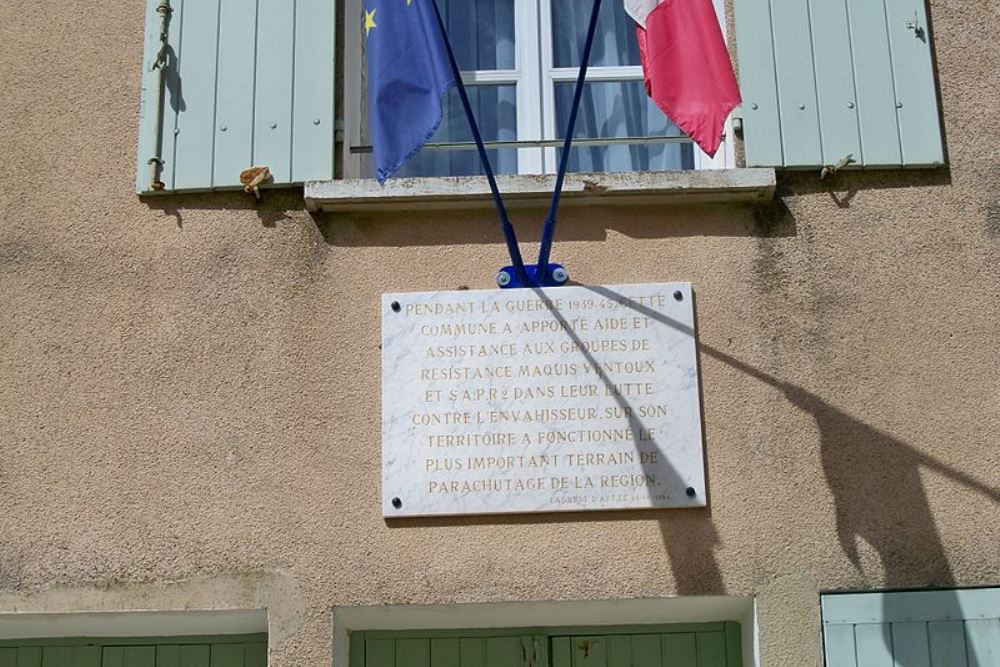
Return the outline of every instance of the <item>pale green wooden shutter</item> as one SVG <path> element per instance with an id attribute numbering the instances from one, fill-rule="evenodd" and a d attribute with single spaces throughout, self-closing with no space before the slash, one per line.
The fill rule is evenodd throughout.
<path id="1" fill-rule="evenodd" d="M 734 114 L 742 119 L 747 166 L 812 167 L 835 164 L 849 154 L 853 156 L 852 166 L 879 167 L 931 167 L 943 164 L 943 148 L 932 62 L 931 41 L 924 0 L 734 0 L 739 72 L 743 106 Z"/>
<path id="2" fill-rule="evenodd" d="M 995 667 L 1000 664 L 1000 588 L 876 593 L 830 594 L 822 596 L 824 647 L 827 667 Z"/>
<path id="3" fill-rule="evenodd" d="M 162 135 L 164 164 L 161 177 L 167 192 L 239 188 L 239 172 L 251 166 L 269 166 L 275 185 L 332 179 L 334 158 L 334 74 L 335 0 L 171 0 L 172 12 L 169 25 L 170 60 L 166 69 Z M 137 192 L 151 192 L 148 161 L 156 151 L 156 74 L 151 70 L 159 48 L 158 0 L 147 0 L 143 82 L 137 176 Z"/>

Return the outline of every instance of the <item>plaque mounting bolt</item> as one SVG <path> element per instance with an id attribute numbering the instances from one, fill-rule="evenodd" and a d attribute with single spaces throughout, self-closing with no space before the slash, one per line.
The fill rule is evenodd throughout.
<path id="1" fill-rule="evenodd" d="M 696 494 L 696 490 L 692 487 L 688 487 L 686 490 L 686 495 L 693 498 Z"/>
<path id="2" fill-rule="evenodd" d="M 561 284 L 566 282 L 569 278 L 568 272 L 562 267 L 556 267 L 552 272 L 552 277 L 554 281 Z"/>
<path id="3" fill-rule="evenodd" d="M 502 271 L 497 274 L 496 279 L 498 286 L 503 287 L 507 286 L 511 281 L 511 277 L 506 271 Z"/>
<path id="4" fill-rule="evenodd" d="M 683 293 L 679 290 L 678 290 L 673 293 L 673 297 L 678 301 L 682 301 L 683 299 Z"/>
<path id="5" fill-rule="evenodd" d="M 402 507 L 402 502 L 400 498 L 399 497 L 396 497 L 392 498 L 391 503 L 394 508 L 399 509 Z"/>
<path id="6" fill-rule="evenodd" d="M 396 313 L 400 312 L 401 308 L 401 304 L 397 301 L 393 301 L 390 306 L 391 310 Z"/>

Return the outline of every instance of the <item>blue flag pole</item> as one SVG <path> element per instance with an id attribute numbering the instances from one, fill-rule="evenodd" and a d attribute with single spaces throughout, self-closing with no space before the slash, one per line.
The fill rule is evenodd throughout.
<path id="1" fill-rule="evenodd" d="M 550 254 L 555 232 L 557 212 L 575 130 L 575 125 L 584 87 L 601 4 L 601 0 L 594 0 L 589 26 L 581 61 L 580 69 L 562 151 L 557 178 L 543 230 L 537 267 L 537 282 L 544 285 L 548 276 Z"/>
<path id="2" fill-rule="evenodd" d="M 490 187 L 516 277 L 524 285 L 528 285 L 529 281 L 523 261 L 516 236 L 501 195 L 477 123 L 475 119 L 463 80 L 436 0 L 431 0 L 443 38 L 460 97 L 476 144 L 481 162 Z"/>

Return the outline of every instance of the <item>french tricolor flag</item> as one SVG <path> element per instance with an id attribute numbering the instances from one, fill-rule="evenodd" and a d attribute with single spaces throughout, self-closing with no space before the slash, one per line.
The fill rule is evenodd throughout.
<path id="1" fill-rule="evenodd" d="M 637 33 L 646 90 L 656 105 L 709 156 L 714 156 L 720 144 L 725 121 L 730 112 L 741 103 L 740 93 L 721 29 L 711 0 L 624 0 L 626 12 L 637 22 Z"/>

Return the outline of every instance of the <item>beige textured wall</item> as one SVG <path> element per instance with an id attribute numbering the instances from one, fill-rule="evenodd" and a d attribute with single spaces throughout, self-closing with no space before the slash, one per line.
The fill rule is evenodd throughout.
<path id="1" fill-rule="evenodd" d="M 564 216 L 555 255 L 583 283 L 691 280 L 697 289 L 711 509 L 384 523 L 379 514 L 380 392 L 378 297 L 382 291 L 488 288 L 505 252 L 489 212 L 368 216 L 309 215 L 297 193 L 267 194 L 260 208 L 234 193 L 138 201 L 133 186 L 143 11 L 141 2 L 3 0 L 0 20 L 0 611 L 253 606 L 272 606 L 272 665 L 329 665 L 333 605 L 621 598 L 717 593 L 758 595 L 764 665 L 820 664 L 818 592 L 824 589 L 1000 584 L 1000 155 L 996 139 L 999 50 L 996 3 L 985 0 L 931 2 L 950 168 L 942 171 L 846 174 L 824 184 L 812 173 L 780 177 L 780 198 L 763 210 L 730 205 L 629 210 L 582 208 Z M 527 250 L 537 241 L 541 212 L 517 214 Z"/>

